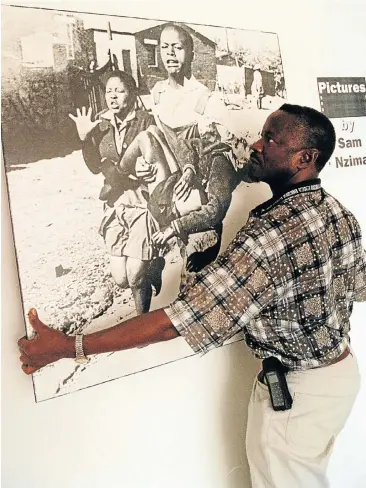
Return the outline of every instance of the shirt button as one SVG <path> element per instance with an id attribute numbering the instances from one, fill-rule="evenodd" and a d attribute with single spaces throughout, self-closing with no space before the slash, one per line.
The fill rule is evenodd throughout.
<path id="1" fill-rule="evenodd" d="M 122 147 L 125 149 L 127 148 L 127 144 L 125 143 L 124 142 Z"/>

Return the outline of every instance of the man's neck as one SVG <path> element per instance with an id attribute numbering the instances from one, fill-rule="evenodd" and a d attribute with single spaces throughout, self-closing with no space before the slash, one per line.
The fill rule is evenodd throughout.
<path id="1" fill-rule="evenodd" d="M 278 193 L 268 200 L 259 205 L 252 211 L 254 214 L 263 212 L 268 210 L 276 205 L 289 195 L 293 195 L 296 191 L 300 192 L 318 190 L 321 186 L 321 181 L 318 177 L 313 179 L 304 179 L 300 182 L 294 183 L 290 185 L 286 185 L 282 186 L 282 190 Z"/>
<path id="2" fill-rule="evenodd" d="M 120 122 L 124 122 L 127 117 L 133 112 L 133 108 L 129 108 L 125 110 L 124 111 L 119 113 L 120 114 L 115 114 L 115 118 L 117 118 Z"/>
<path id="3" fill-rule="evenodd" d="M 312 184 L 317 181 L 319 181 L 319 175 L 314 175 L 313 177 L 309 178 L 303 179 L 296 181 L 289 182 L 284 185 L 276 187 L 275 191 L 271 186 L 271 188 L 273 196 L 274 199 L 278 198 L 294 188 L 298 187 L 305 186 L 308 184 Z"/>
<path id="4" fill-rule="evenodd" d="M 270 183 L 269 185 L 271 189 L 273 196 L 281 195 L 285 193 L 294 186 L 300 184 L 317 179 L 318 179 L 320 173 L 314 172 L 305 176 L 298 174 L 300 173 L 296 173 L 290 178 L 284 182 L 278 182 Z"/>
<path id="5" fill-rule="evenodd" d="M 181 89 L 183 88 L 185 83 L 185 79 L 189 80 L 191 77 L 191 73 L 180 73 L 176 75 L 168 75 L 169 84 L 171 88 L 177 89 Z"/>

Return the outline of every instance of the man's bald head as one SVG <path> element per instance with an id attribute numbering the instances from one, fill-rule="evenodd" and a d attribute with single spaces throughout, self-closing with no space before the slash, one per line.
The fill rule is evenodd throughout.
<path id="1" fill-rule="evenodd" d="M 175 24 L 167 24 L 162 30 L 160 38 L 160 54 L 165 68 L 170 78 L 182 83 L 184 79 L 184 77 L 189 78 L 191 77 L 191 68 L 193 57 L 193 40 L 190 34 L 182 26 Z"/>
<path id="2" fill-rule="evenodd" d="M 189 32 L 180 25 L 178 24 L 172 23 L 168 23 L 170 24 L 166 24 L 161 33 L 161 37 L 163 37 L 163 34 L 169 31 L 173 31 L 177 33 L 180 39 L 182 44 L 184 45 L 187 50 L 187 52 L 189 52 L 193 53 L 194 47 L 193 39 Z"/>

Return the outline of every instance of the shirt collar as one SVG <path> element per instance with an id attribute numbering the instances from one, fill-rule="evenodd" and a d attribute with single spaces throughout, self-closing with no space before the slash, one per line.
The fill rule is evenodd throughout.
<path id="1" fill-rule="evenodd" d="M 284 200 L 294 195 L 295 194 L 316 191 L 321 189 L 321 181 L 318 177 L 318 179 L 312 179 L 308 180 L 289 186 L 284 191 L 280 193 L 256 207 L 251 211 L 255 214 L 259 214 L 269 210 Z"/>
<path id="2" fill-rule="evenodd" d="M 128 114 L 124 120 L 122 120 L 114 114 L 109 110 L 108 110 L 102 114 L 101 113 L 101 117 L 110 122 L 113 127 L 120 131 L 124 129 L 126 127 L 127 123 L 133 120 L 136 116 L 136 112 L 133 108 Z"/>

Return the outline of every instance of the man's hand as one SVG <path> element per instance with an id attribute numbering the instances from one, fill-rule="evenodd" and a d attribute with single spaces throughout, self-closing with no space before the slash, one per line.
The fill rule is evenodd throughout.
<path id="1" fill-rule="evenodd" d="M 18 346 L 21 353 L 20 360 L 22 363 L 22 368 L 25 373 L 29 375 L 49 364 L 64 358 L 75 357 L 75 351 L 74 338 L 66 335 L 61 332 L 48 327 L 44 323 L 39 320 L 36 309 L 31 309 L 28 315 L 30 323 L 35 333 L 33 338 L 29 339 L 25 337 L 21 338 L 18 342 Z"/>
<path id="2" fill-rule="evenodd" d="M 177 183 L 174 188 L 175 193 L 178 199 L 183 199 L 183 202 L 187 200 L 194 186 L 195 178 L 195 173 L 191 168 L 187 168 Z"/>
<path id="3" fill-rule="evenodd" d="M 159 231 L 154 234 L 153 234 L 152 238 L 155 244 L 161 246 L 165 245 L 174 235 L 174 231 L 171 227 L 167 227 L 164 231 Z"/>
<path id="4" fill-rule="evenodd" d="M 190 272 L 198 273 L 200 271 L 206 266 L 210 264 L 215 261 L 221 247 L 217 244 L 210 247 L 203 251 L 194 252 L 189 256 L 187 260 L 186 269 Z"/>
<path id="5" fill-rule="evenodd" d="M 81 141 L 85 141 L 86 139 L 95 127 L 103 121 L 101 120 L 95 120 L 93 123 L 91 119 L 92 110 L 90 106 L 87 113 L 86 111 L 86 107 L 82 107 L 82 109 L 77 108 L 77 115 L 68 114 L 71 119 L 75 122 L 79 137 Z"/>
<path id="6" fill-rule="evenodd" d="M 135 167 L 136 177 L 144 183 L 148 184 L 149 183 L 153 183 L 156 179 L 157 168 L 156 165 L 151 164 L 145 161 L 145 159 L 141 156 L 137 158 Z"/>

